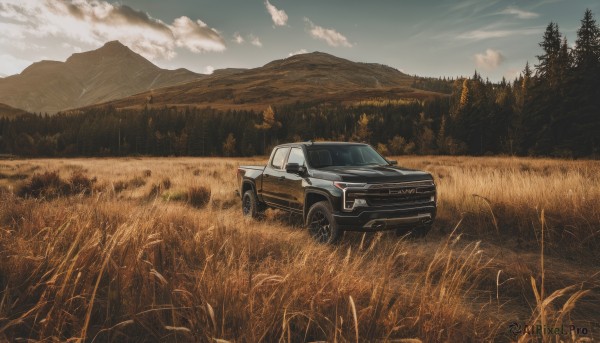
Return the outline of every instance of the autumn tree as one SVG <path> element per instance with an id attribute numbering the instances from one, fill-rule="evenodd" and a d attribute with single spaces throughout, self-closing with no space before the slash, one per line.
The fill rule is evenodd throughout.
<path id="1" fill-rule="evenodd" d="M 370 129 L 369 128 L 369 124 L 370 120 L 368 115 L 364 112 L 359 118 L 357 125 L 356 136 L 356 140 L 360 141 L 361 142 L 369 142 L 372 133 Z"/>
<path id="2" fill-rule="evenodd" d="M 222 147 L 223 154 L 228 157 L 234 156 L 236 153 L 236 141 L 235 137 L 233 133 L 229 133 Z"/>
<path id="3" fill-rule="evenodd" d="M 261 124 L 255 124 L 255 127 L 263 132 L 263 153 L 265 153 L 267 149 L 266 140 L 267 133 L 274 134 L 278 129 L 282 127 L 281 122 L 277 120 L 273 108 L 270 106 L 264 110 L 262 114 L 263 120 Z"/>

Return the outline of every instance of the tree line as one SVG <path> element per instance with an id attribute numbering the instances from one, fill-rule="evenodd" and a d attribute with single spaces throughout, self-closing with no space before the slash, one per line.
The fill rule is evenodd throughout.
<path id="1" fill-rule="evenodd" d="M 363 101 L 350 106 L 339 103 L 299 103 L 278 107 L 270 107 L 263 111 L 219 111 L 209 108 L 146 108 L 136 111 L 116 110 L 112 107 L 91 109 L 79 114 L 36 115 L 30 114 L 11 119 L 0 119 L 0 153 L 24 156 L 108 156 L 131 155 L 176 156 L 247 156 L 268 154 L 273 145 L 288 141 L 320 140 L 361 141 L 371 143 L 383 154 L 464 154 L 475 155 L 498 154 L 573 157 L 598 157 L 600 153 L 600 29 L 589 9 L 585 11 L 574 46 L 570 46 L 557 24 L 552 22 L 547 27 L 540 43 L 541 53 L 532 67 L 528 62 L 519 76 L 511 81 L 489 82 L 476 72 L 469 78 L 445 79 L 414 78 L 413 87 L 449 94 L 425 101 L 409 100 L 381 100 Z"/>

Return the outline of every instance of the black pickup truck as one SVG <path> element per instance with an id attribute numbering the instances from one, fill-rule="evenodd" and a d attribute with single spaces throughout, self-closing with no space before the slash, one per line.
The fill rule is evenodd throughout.
<path id="1" fill-rule="evenodd" d="M 425 236 L 430 229 L 436 214 L 437 197 L 435 183 L 430 173 L 397 167 L 397 162 L 385 159 L 369 145 L 360 143 L 330 142 L 300 142 L 280 145 L 274 148 L 266 166 L 240 166 L 237 171 L 237 177 L 244 215 L 256 218 L 268 207 L 280 209 L 302 215 L 309 232 L 318 241 L 328 243 L 336 242 L 345 230 L 374 231 L 395 229 L 398 234 L 410 234 L 414 236 Z"/>

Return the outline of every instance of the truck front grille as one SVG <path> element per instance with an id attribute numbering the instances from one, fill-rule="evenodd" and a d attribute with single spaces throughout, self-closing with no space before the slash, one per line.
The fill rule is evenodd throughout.
<path id="1" fill-rule="evenodd" d="M 363 199 L 367 202 L 368 206 L 412 206 L 430 203 L 435 201 L 436 192 L 434 183 L 431 181 L 420 181 L 414 182 L 383 184 L 371 184 L 361 188 L 350 188 L 345 191 L 345 208 L 352 208 L 355 199 Z"/>

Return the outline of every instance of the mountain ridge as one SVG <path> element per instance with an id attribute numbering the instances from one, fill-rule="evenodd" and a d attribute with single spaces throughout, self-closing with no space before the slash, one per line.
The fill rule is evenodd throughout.
<path id="1" fill-rule="evenodd" d="M 121 99 L 95 105 L 91 107 L 111 106 L 120 109 L 141 109 L 148 106 L 209 107 L 220 110 L 235 110 L 250 109 L 261 110 L 268 106 L 292 104 L 298 102 L 308 102 L 312 101 L 353 103 L 364 100 L 375 99 L 397 100 L 402 99 L 419 99 L 444 96 L 440 93 L 430 92 L 412 88 L 413 77 L 401 72 L 394 68 L 378 63 L 356 62 L 318 51 L 271 61 L 260 67 L 248 69 L 236 69 L 230 73 L 217 71 L 207 77 L 183 84 L 145 92 Z M 152 102 L 147 102 L 150 97 Z"/>
<path id="2" fill-rule="evenodd" d="M 32 112 L 41 112 L 54 113 L 72 108 L 82 107 L 125 97 L 156 88 L 160 88 L 198 79 L 205 76 L 182 68 L 174 70 L 161 69 L 119 42 L 112 41 L 95 50 L 72 54 L 65 62 L 44 60 L 31 64 L 19 74 L 0 79 L 0 103 Z"/>
<path id="3" fill-rule="evenodd" d="M 234 68 L 219 69 L 208 75 L 194 73 L 184 68 L 172 70 L 162 69 L 117 41 L 112 41 L 95 50 L 73 54 L 63 62 L 44 60 L 31 64 L 19 74 L 0 79 L 0 102 L 29 112 L 52 113 L 63 111 L 79 111 L 83 109 L 110 106 L 120 109 L 141 109 L 147 106 L 210 107 L 220 110 L 251 109 L 261 110 L 268 106 L 276 106 L 304 102 L 339 102 L 350 104 L 366 100 L 424 99 L 443 95 L 439 93 L 425 91 L 412 88 L 413 77 L 389 66 L 377 63 L 356 62 L 319 51 L 296 55 L 271 61 L 259 67 L 250 69 Z"/>

